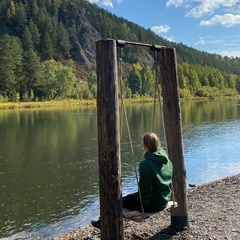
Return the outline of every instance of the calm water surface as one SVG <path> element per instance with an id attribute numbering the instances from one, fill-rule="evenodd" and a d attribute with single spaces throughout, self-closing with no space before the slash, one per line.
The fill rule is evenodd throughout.
<path id="1" fill-rule="evenodd" d="M 88 225 L 90 220 L 97 217 L 99 213 L 98 196 L 97 121 L 95 107 L 77 107 L 66 109 L 28 110 L 0 111 L 0 239 L 35 239 L 39 237 L 43 239 L 60 236 Z M 184 142 L 184 155 L 187 174 L 187 184 L 192 183 L 201 184 L 224 177 L 240 173 L 240 100 L 217 100 L 213 101 L 199 102 L 189 101 L 182 103 L 183 136 Z M 127 114 L 135 153 L 134 158 L 137 164 L 142 158 L 143 153 L 141 138 L 143 133 L 152 129 L 153 104 L 134 104 L 127 107 Z M 124 124 L 121 147 L 122 151 L 122 175 L 123 195 L 136 190 L 136 182 L 127 131 Z M 155 130 L 163 139 L 163 132 L 160 112 L 156 111 L 156 126 Z"/>

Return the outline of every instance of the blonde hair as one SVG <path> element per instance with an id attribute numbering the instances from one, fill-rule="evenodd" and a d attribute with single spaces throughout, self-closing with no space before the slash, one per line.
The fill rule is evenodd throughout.
<path id="1" fill-rule="evenodd" d="M 145 133 L 143 136 L 143 143 L 146 148 L 150 151 L 156 151 L 161 145 L 159 139 L 155 133 L 151 132 L 149 133 Z"/>

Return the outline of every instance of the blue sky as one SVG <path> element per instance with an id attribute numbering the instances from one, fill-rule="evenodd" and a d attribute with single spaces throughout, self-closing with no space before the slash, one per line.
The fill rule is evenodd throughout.
<path id="1" fill-rule="evenodd" d="M 94 3 L 119 17 L 122 17 L 139 25 L 147 29 L 149 28 L 157 34 L 169 40 L 177 43 L 181 42 L 189 46 L 202 51 L 219 54 L 223 56 L 236 57 L 240 57 L 240 0 L 87 0 L 90 2 Z"/>

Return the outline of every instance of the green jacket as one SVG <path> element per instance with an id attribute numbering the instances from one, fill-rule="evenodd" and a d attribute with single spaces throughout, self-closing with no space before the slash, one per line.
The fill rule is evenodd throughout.
<path id="1" fill-rule="evenodd" d="M 144 154 L 144 160 L 140 162 L 139 169 L 139 173 L 140 177 L 139 181 L 139 185 L 142 198 L 142 202 L 144 207 L 144 211 L 149 212 L 153 212 L 161 210 L 165 208 L 172 195 L 171 184 L 172 186 L 172 176 L 173 166 L 166 153 L 161 147 L 157 151 L 153 152 L 154 151 L 149 151 Z M 140 201 L 138 198 L 139 209 L 141 209 Z"/>

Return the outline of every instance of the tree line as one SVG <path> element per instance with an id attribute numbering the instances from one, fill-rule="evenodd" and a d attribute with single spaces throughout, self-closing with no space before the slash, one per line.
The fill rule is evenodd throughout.
<path id="1" fill-rule="evenodd" d="M 88 75 L 86 79 L 80 79 L 77 75 L 75 66 L 73 61 L 69 60 L 62 64 L 61 62 L 51 59 L 44 61 L 40 61 L 40 59 L 32 47 L 26 48 L 23 47 L 18 37 L 12 36 L 5 34 L 0 40 L 0 102 L 15 101 L 39 101 L 68 98 L 81 99 L 92 99 L 96 98 L 97 92 L 97 79 L 95 71 L 91 71 Z M 196 65 L 191 65 L 185 62 L 178 65 L 178 77 L 181 97 L 199 96 L 210 97 L 216 97 L 222 95 L 237 95 L 240 91 L 240 76 L 233 74 L 224 74 L 218 69 L 206 66 Z M 154 68 L 149 66 L 145 67 L 138 63 L 132 64 L 130 68 L 126 66 L 127 72 L 125 69 L 123 77 L 124 91 L 124 97 L 129 98 L 153 97 L 155 93 L 156 75 Z"/>

